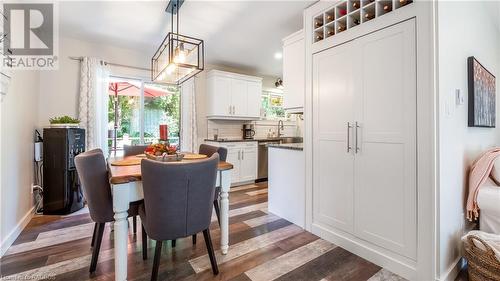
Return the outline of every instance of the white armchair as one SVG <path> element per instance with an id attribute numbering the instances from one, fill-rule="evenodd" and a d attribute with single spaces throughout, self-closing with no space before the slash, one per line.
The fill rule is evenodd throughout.
<path id="1" fill-rule="evenodd" d="M 480 209 L 480 230 L 490 233 L 499 234 L 500 236 L 500 187 L 494 182 L 490 179 L 489 179 L 480 187 L 477 199 L 478 205 Z"/>
<path id="2" fill-rule="evenodd" d="M 491 178 L 488 178 L 486 182 L 480 187 L 478 194 L 477 201 L 480 211 L 480 230 L 483 231 L 500 235 L 500 186 L 497 184 L 500 183 L 500 156 L 495 162 L 493 169 L 491 173 Z"/>

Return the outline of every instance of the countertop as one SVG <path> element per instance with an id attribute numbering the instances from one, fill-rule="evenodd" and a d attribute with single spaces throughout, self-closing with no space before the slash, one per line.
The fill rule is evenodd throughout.
<path id="1" fill-rule="evenodd" d="M 267 147 L 277 148 L 293 150 L 303 151 L 303 143 L 285 143 L 283 144 L 268 144 Z"/>

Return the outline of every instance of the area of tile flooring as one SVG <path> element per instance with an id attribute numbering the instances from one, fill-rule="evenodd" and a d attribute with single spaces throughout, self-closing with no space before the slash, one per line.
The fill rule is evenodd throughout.
<path id="1" fill-rule="evenodd" d="M 267 211 L 267 183 L 260 183 L 232 188 L 230 194 L 230 252 L 226 255 L 221 255 L 220 250 L 216 252 L 220 273 L 217 277 L 212 274 L 206 250 L 201 234 L 196 245 L 192 245 L 191 237 L 177 240 L 177 247 L 172 248 L 170 243 L 164 243 L 160 268 L 159 280 L 368 280 L 372 281 L 381 280 L 399 281 L 404 279 L 316 236 Z M 35 216 L 30 223 L 0 261 L 0 272 L 1 280 L 114 280 L 113 237 L 111 229 L 107 226 L 103 238 L 97 271 L 90 276 L 88 272 L 91 254 L 90 246 L 93 229 L 93 224 L 87 212 L 82 211 L 77 214 L 66 216 Z M 141 233 L 133 234 L 131 226 L 129 230 L 128 267 L 128 280 L 149 280 L 153 261 L 154 241 L 148 240 L 148 260 L 143 261 L 141 251 Z M 211 227 L 212 238 L 215 249 L 219 248 L 220 231 L 214 215 Z"/>

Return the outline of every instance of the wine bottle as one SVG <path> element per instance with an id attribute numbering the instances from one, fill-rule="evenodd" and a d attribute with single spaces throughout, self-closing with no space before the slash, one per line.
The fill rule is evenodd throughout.
<path id="1" fill-rule="evenodd" d="M 339 10 L 339 15 L 342 16 L 346 15 L 347 14 L 347 10 L 345 9 L 339 9 L 338 12 Z"/>
<path id="2" fill-rule="evenodd" d="M 360 23 L 359 19 L 353 19 L 354 26 L 355 25 L 359 25 Z"/>
<path id="3" fill-rule="evenodd" d="M 374 18 L 374 14 L 368 13 L 368 11 L 365 15 L 365 19 L 370 20 Z"/>
<path id="4" fill-rule="evenodd" d="M 389 4 L 387 4 L 383 6 L 383 10 L 386 12 L 390 11 L 390 7 L 391 8 Z"/>
<path id="5" fill-rule="evenodd" d="M 329 30 L 328 30 L 327 34 L 329 35 L 327 36 L 331 36 L 334 35 L 334 31 L 335 30 L 331 29 Z"/>
<path id="6" fill-rule="evenodd" d="M 338 32 L 341 32 L 347 29 L 346 28 L 345 26 L 338 26 L 337 28 Z"/>
<path id="7" fill-rule="evenodd" d="M 318 34 L 317 36 L 316 34 L 316 41 L 319 41 L 323 39 L 323 36 Z"/>
<path id="8" fill-rule="evenodd" d="M 359 7 L 359 3 L 357 2 L 353 2 L 352 6 L 354 9 L 358 9 Z"/>
<path id="9" fill-rule="evenodd" d="M 328 13 L 326 17 L 328 22 L 333 21 L 333 16 L 329 14 Z"/>
<path id="10" fill-rule="evenodd" d="M 317 28 L 322 26 L 323 24 L 323 22 L 318 20 L 315 20 L 315 27 Z"/>
<path id="11" fill-rule="evenodd" d="M 406 5 L 410 3 L 410 1 L 406 0 L 399 0 L 401 6 L 402 6 Z"/>

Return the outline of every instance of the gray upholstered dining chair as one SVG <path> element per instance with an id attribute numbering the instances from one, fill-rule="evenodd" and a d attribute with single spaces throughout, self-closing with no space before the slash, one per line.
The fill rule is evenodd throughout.
<path id="1" fill-rule="evenodd" d="M 94 231 L 91 245 L 93 249 L 92 257 L 90 267 L 90 272 L 93 273 L 96 269 L 101 243 L 105 226 L 105 223 L 114 221 L 114 214 L 112 204 L 111 188 L 109 182 L 108 173 L 104 156 L 100 149 L 95 149 L 80 154 L 75 157 L 75 163 L 77 171 L 88 206 L 91 219 L 95 222 Z M 138 213 L 139 204 L 130 203 L 129 216 L 137 217 Z M 134 225 L 134 233 L 136 228 Z"/>
<path id="2" fill-rule="evenodd" d="M 143 154 L 148 145 L 124 145 L 124 156 L 131 156 L 141 154 Z"/>
<path id="3" fill-rule="evenodd" d="M 213 154 L 218 153 L 219 155 L 219 160 L 222 161 L 226 161 L 227 155 L 227 149 L 223 147 L 218 147 L 210 145 L 205 144 L 201 144 L 199 148 L 199 154 L 208 155 L 206 156 L 211 157 Z M 220 204 L 219 200 L 220 190 L 221 186 L 216 186 L 213 203 L 219 225 L 220 225 Z M 197 236 L 195 233 L 192 237 L 192 243 L 196 245 Z M 172 247 L 176 247 L 176 241 L 172 239 Z"/>
<path id="4" fill-rule="evenodd" d="M 227 149 L 223 147 L 218 147 L 205 144 L 201 144 L 199 148 L 199 154 L 208 155 L 206 156 L 211 157 L 214 153 L 218 153 L 219 155 L 220 161 L 226 161 L 227 155 Z M 216 188 L 214 198 L 213 205 L 215 209 L 217 217 L 220 226 L 220 204 L 219 202 L 220 186 L 216 186 Z"/>
<path id="5" fill-rule="evenodd" d="M 212 213 L 212 204 L 215 188 L 219 155 L 214 153 L 209 159 L 193 162 L 161 162 L 145 159 L 141 160 L 141 169 L 144 199 L 144 203 L 139 209 L 143 230 L 143 244 L 146 245 L 146 235 L 156 241 L 155 253 L 151 280 L 157 280 L 161 254 L 162 242 L 168 240 L 173 240 L 185 237 L 201 232 L 203 233 L 211 264 L 213 273 L 218 275 L 218 270 L 209 230 Z M 147 258 L 147 251 L 143 246 L 143 259 Z"/>

